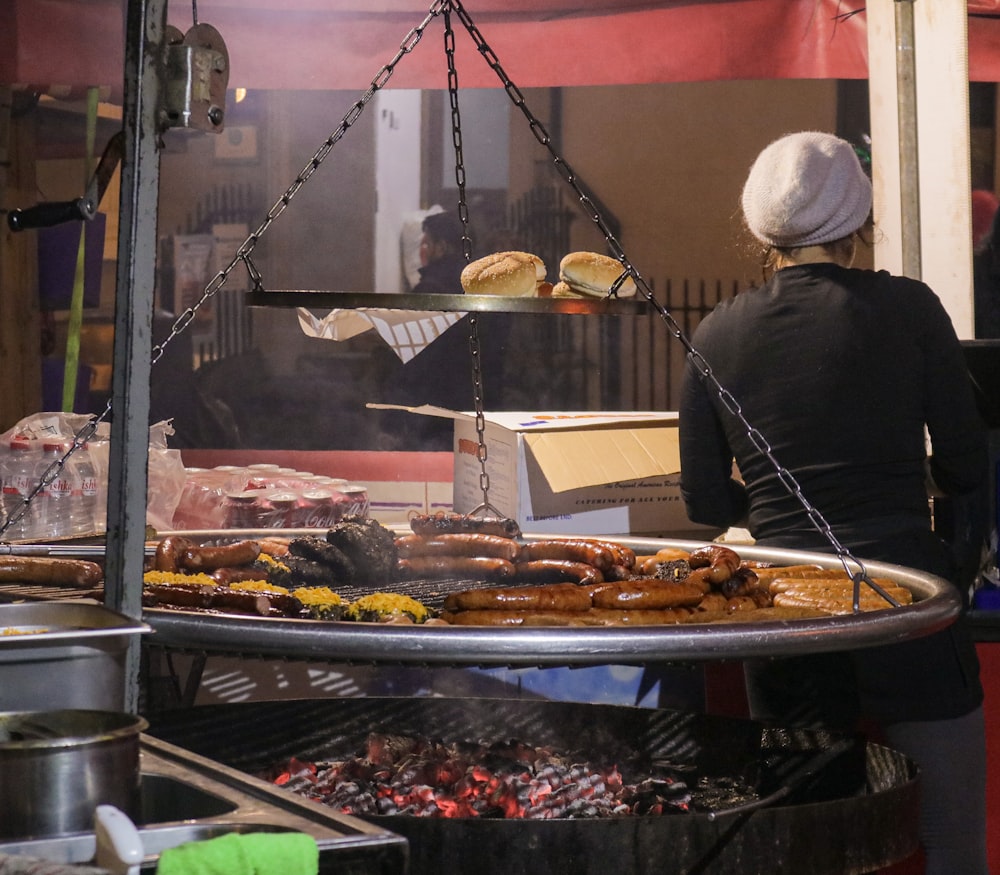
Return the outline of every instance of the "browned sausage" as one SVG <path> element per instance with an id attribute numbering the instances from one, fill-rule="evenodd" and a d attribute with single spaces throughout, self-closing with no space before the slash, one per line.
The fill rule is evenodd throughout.
<path id="1" fill-rule="evenodd" d="M 622 581 L 630 579 L 633 576 L 634 570 L 623 565 L 615 564 L 602 573 L 606 581 Z"/>
<path id="2" fill-rule="evenodd" d="M 100 565 L 91 561 L 42 557 L 0 556 L 0 581 L 45 584 L 89 589 L 98 585 L 102 581 L 103 573 Z"/>
<path id="3" fill-rule="evenodd" d="M 718 590 L 728 598 L 748 595 L 765 588 L 751 568 L 740 567 L 732 576 L 718 584 Z"/>
<path id="4" fill-rule="evenodd" d="M 739 595 L 727 599 L 726 611 L 732 612 L 740 612 L 757 610 L 759 606 L 753 598 L 747 595 Z"/>
<path id="5" fill-rule="evenodd" d="M 740 566 L 740 558 L 733 550 L 717 545 L 709 545 L 697 549 L 691 552 L 688 561 L 692 569 L 707 567 L 711 569 L 708 575 L 711 583 L 716 584 L 726 580 L 734 574 Z"/>
<path id="6" fill-rule="evenodd" d="M 588 625 L 666 625 L 684 622 L 691 614 L 690 609 L 682 607 L 658 610 L 654 609 L 603 609 L 594 607 L 586 614 L 584 622 Z"/>
<path id="7" fill-rule="evenodd" d="M 596 540 L 583 538 L 561 538 L 544 540 L 526 544 L 522 547 L 520 561 L 525 562 L 539 560 L 555 560 L 585 563 L 605 571 L 615 564 L 618 556 L 608 545 Z"/>
<path id="8" fill-rule="evenodd" d="M 233 567 L 224 567 L 216 569 L 211 573 L 211 577 L 221 585 L 226 585 L 238 582 L 266 580 L 268 576 L 266 570 L 250 565 L 245 566 Z"/>
<path id="9" fill-rule="evenodd" d="M 700 602 L 696 605 L 696 610 L 700 612 L 720 612 L 725 610 L 727 605 L 727 597 L 717 590 L 704 595 Z"/>
<path id="10" fill-rule="evenodd" d="M 444 611 L 473 610 L 536 610 L 587 611 L 591 606 L 590 597 L 584 589 L 572 583 L 561 583 L 536 586 L 527 586 L 479 589 L 449 594 L 443 604 Z"/>
<path id="11" fill-rule="evenodd" d="M 177 573 L 180 569 L 180 556 L 193 544 L 190 540 L 181 536 L 168 536 L 158 543 L 155 552 L 153 565 L 155 570 L 170 573 Z"/>
<path id="12" fill-rule="evenodd" d="M 561 626 L 580 625 L 585 623 L 586 612 L 576 611 L 529 610 L 465 610 L 453 612 L 445 612 L 440 617 L 451 625 L 482 626 Z"/>
<path id="13" fill-rule="evenodd" d="M 514 563 L 501 558 L 474 556 L 465 557 L 457 556 L 417 556 L 408 558 L 400 558 L 397 563 L 397 570 L 403 578 L 470 578 L 488 581 L 495 581 L 513 578 L 516 572 Z"/>
<path id="14" fill-rule="evenodd" d="M 698 587 L 705 595 L 713 590 L 713 581 L 712 583 L 713 570 L 709 567 L 703 567 L 692 570 L 686 577 L 680 579 L 684 582 Z"/>
<path id="15" fill-rule="evenodd" d="M 416 514 L 410 518 L 410 527 L 415 534 L 430 536 L 446 533 L 487 534 L 516 539 L 521 533 L 517 521 L 506 518 L 485 518 L 473 517 L 455 513 L 438 512 L 433 514 Z"/>
<path id="16" fill-rule="evenodd" d="M 678 624 L 689 617 L 689 612 L 685 609 L 649 610 L 613 610 L 592 609 L 585 611 L 531 610 L 467 610 L 443 613 L 441 619 L 452 625 L 532 627 L 536 626 L 601 626 Z"/>
<path id="17" fill-rule="evenodd" d="M 583 585 L 602 583 L 604 578 L 599 569 L 587 563 L 564 560 L 548 559 L 535 559 L 535 560 L 519 562 L 515 564 L 517 579 L 522 581 L 541 584 L 548 583 L 571 582 Z"/>
<path id="18" fill-rule="evenodd" d="M 656 610 L 697 605 L 705 595 L 700 587 L 682 581 L 678 582 L 649 579 L 617 582 L 591 588 L 592 604 L 596 608 L 639 609 L 652 609 Z"/>
<path id="19" fill-rule="evenodd" d="M 219 586 L 212 595 L 211 607 L 223 610 L 231 610 L 263 616 L 296 617 L 303 613 L 303 606 L 294 596 L 286 593 L 246 590 L 237 590 Z"/>
<path id="20" fill-rule="evenodd" d="M 262 553 L 275 557 L 281 557 L 289 555 L 289 544 L 291 539 L 285 538 L 271 537 L 273 538 L 263 538 L 258 541 Z"/>
<path id="21" fill-rule="evenodd" d="M 205 610 L 210 609 L 220 611 L 230 610 L 260 616 L 298 617 L 302 611 L 302 604 L 289 594 L 247 590 L 236 590 L 221 586 L 177 583 L 144 585 L 142 601 L 145 607 L 155 607 L 161 604 Z"/>
<path id="22" fill-rule="evenodd" d="M 418 556 L 440 556 L 444 555 L 465 556 L 481 556 L 505 559 L 512 562 L 516 561 L 521 550 L 519 543 L 509 538 L 483 534 L 444 534 L 429 536 L 412 534 L 396 537 L 395 542 L 400 558 L 408 558 Z"/>
<path id="23" fill-rule="evenodd" d="M 190 545 L 178 556 L 178 562 L 181 568 L 193 571 L 207 571 L 225 567 L 248 565 L 257 559 L 261 551 L 260 544 L 254 540 L 243 540 L 237 542 L 220 546 L 202 546 Z"/>
<path id="24" fill-rule="evenodd" d="M 161 603 L 171 605 L 207 609 L 211 607 L 211 601 L 214 587 L 205 585 L 178 583 L 169 584 L 147 584 L 143 586 L 142 601 L 144 606 L 154 607 Z"/>
<path id="25" fill-rule="evenodd" d="M 751 563 L 742 563 L 746 566 L 751 568 L 757 576 L 761 579 L 777 577 L 800 577 L 803 573 L 812 574 L 812 572 L 822 572 L 830 574 L 817 565 L 771 566 L 762 567 Z M 839 575 L 846 576 L 846 572 L 840 570 Z M 838 572 L 833 572 L 833 576 L 836 576 Z"/>

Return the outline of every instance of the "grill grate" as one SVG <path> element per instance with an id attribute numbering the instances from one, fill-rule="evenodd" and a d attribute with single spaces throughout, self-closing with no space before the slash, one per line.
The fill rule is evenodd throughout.
<path id="1" fill-rule="evenodd" d="M 432 609 L 440 609 L 445 599 L 449 594 L 473 588 L 485 588 L 490 585 L 474 579 L 460 579 L 436 580 L 421 579 L 398 582 L 389 582 L 383 587 L 336 586 L 335 590 L 348 602 L 377 591 L 389 591 L 414 598 Z M 12 602 L 17 601 L 61 600 L 77 598 L 103 600 L 103 587 L 85 590 L 80 590 L 63 587 L 18 583 L 0 585 L 0 601 Z"/>

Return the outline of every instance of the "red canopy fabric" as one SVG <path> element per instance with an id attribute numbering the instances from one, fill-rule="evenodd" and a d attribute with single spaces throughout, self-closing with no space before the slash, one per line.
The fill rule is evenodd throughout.
<path id="1" fill-rule="evenodd" d="M 510 79 L 519 87 L 783 78 L 863 78 L 868 76 L 864 0 L 546 0 L 471 0 L 463 9 Z M 412 0 L 198 0 L 198 19 L 217 28 L 226 43 L 231 63 L 230 85 L 258 89 L 365 89 L 411 37 L 407 35 L 428 16 L 429 3 Z M 0 84 L 110 87 L 117 94 L 121 90 L 124 3 L 119 0 L 8 0 L 0 5 Z M 384 87 L 446 88 L 443 15 L 431 21 L 418 45 L 401 59 Z M 1000 82 L 1000 0 L 969 0 L 970 79 Z M 458 15 L 452 15 L 460 87 L 498 87 L 502 82 L 481 55 Z M 193 24 L 191 7 L 183 2 L 171 2 L 169 22 L 183 32 Z"/>

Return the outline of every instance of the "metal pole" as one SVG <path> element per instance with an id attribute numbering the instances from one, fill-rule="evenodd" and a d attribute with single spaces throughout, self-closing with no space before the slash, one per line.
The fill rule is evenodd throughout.
<path id="1" fill-rule="evenodd" d="M 105 603 L 133 619 L 141 616 L 141 593 L 145 539 L 152 332 L 156 252 L 159 168 L 157 119 L 161 60 L 166 28 L 166 0 L 129 0 L 127 9 L 123 117 L 125 144 L 122 166 L 115 309 L 107 535 Z M 139 691 L 140 641 L 136 638 L 127 653 L 125 707 L 132 712 L 138 711 Z"/>
<path id="2" fill-rule="evenodd" d="M 902 274 L 920 280 L 922 275 L 920 206 L 919 187 L 916 78 L 913 0 L 895 0 L 898 135 L 900 175 Z"/>

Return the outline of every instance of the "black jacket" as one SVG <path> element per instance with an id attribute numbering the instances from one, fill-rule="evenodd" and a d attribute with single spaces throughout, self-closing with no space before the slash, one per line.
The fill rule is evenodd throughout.
<path id="1" fill-rule="evenodd" d="M 755 538 L 770 544 L 800 548 L 821 543 L 807 513 L 776 472 L 766 450 L 793 475 L 804 496 L 847 545 L 899 532 L 929 529 L 925 425 L 934 449 L 928 467 L 938 489 L 955 496 L 979 488 L 988 471 L 986 430 L 977 411 L 960 344 L 944 307 L 926 284 L 886 273 L 815 264 L 780 269 L 766 284 L 723 303 L 701 323 L 691 340 L 720 384 L 731 394 L 758 437 L 752 439 L 713 386 L 690 361 L 685 374 L 680 409 L 682 491 L 691 520 L 724 527 L 736 523 L 749 509 L 748 526 Z M 746 488 L 730 480 L 734 457 Z"/>

